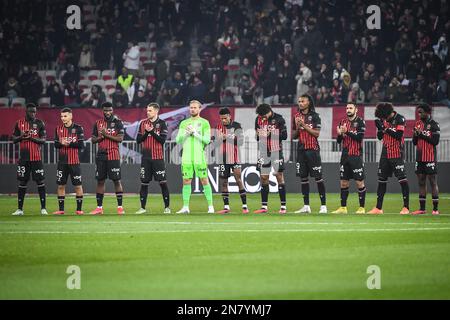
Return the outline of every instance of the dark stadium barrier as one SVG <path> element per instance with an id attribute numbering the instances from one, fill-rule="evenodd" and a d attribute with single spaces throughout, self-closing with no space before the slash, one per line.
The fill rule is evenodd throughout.
<path id="1" fill-rule="evenodd" d="M 140 165 L 136 164 L 124 164 L 122 167 L 122 181 L 125 193 L 138 193 L 140 186 L 139 174 L 140 172 Z M 6 194 L 17 193 L 17 184 L 16 177 L 17 165 L 0 165 L 0 194 Z M 327 192 L 336 193 L 340 191 L 339 182 L 339 163 L 323 163 L 323 174 L 325 181 Z M 242 178 L 245 184 L 246 189 L 250 193 L 259 191 L 259 179 L 255 166 L 245 164 L 242 168 Z M 167 169 L 168 185 L 171 193 L 181 193 L 182 182 L 181 173 L 181 167 L 178 165 L 168 165 Z M 95 193 L 95 166 L 88 164 L 81 164 L 82 168 L 83 186 L 85 193 Z M 285 177 L 287 192 L 292 193 L 300 193 L 300 186 L 299 179 L 295 175 L 295 164 L 287 163 L 285 171 Z M 377 163 L 365 163 L 366 179 L 366 185 L 369 192 L 376 193 L 377 183 Z M 56 165 L 50 164 L 44 166 L 48 193 L 52 194 L 56 193 Z M 414 163 L 407 163 L 405 166 L 410 185 L 411 192 L 418 193 L 417 177 L 414 172 Z M 209 167 L 209 175 L 213 190 L 213 192 L 218 192 L 218 165 Z M 450 162 L 438 163 L 438 177 L 445 177 L 450 175 Z M 388 192 L 402 192 L 395 177 L 389 178 Z M 438 179 L 440 192 L 450 192 L 450 184 L 445 183 L 445 179 Z M 156 182 L 150 182 L 149 193 L 160 193 L 160 189 Z M 201 192 L 200 184 L 194 178 L 193 185 L 193 192 Z M 28 191 L 35 194 L 37 190 L 35 183 L 30 180 Z M 112 181 L 108 181 L 106 185 L 106 192 L 114 192 Z M 276 193 L 275 181 L 275 177 L 271 175 L 271 191 Z M 311 192 L 316 192 L 316 186 L 314 179 L 310 178 Z M 230 192 L 237 192 L 236 184 L 231 182 L 230 185 Z M 70 184 L 70 178 L 67 187 L 67 192 L 73 192 L 73 188 Z M 351 192 L 356 190 L 355 184 L 351 183 Z"/>

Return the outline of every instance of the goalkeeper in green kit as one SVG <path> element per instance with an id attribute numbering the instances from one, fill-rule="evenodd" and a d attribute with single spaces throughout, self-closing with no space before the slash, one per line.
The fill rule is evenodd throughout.
<path id="1" fill-rule="evenodd" d="M 176 137 L 176 142 L 182 145 L 182 165 L 183 187 L 182 191 L 183 205 L 182 209 L 176 213 L 189 213 L 189 203 L 191 192 L 191 183 L 194 173 L 201 181 L 206 199 L 208 203 L 208 213 L 214 213 L 212 190 L 208 178 L 208 172 L 205 154 L 205 148 L 210 142 L 210 123 L 205 119 L 200 117 L 200 111 L 202 106 L 200 102 L 196 100 L 192 100 L 189 104 L 190 118 L 183 120 L 180 124 L 178 133 Z"/>

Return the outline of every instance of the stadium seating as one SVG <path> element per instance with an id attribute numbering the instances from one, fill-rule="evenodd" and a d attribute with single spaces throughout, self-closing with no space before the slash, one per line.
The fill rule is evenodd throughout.
<path id="1" fill-rule="evenodd" d="M 26 103 L 26 102 L 25 98 L 21 97 L 17 97 L 12 100 L 11 107 L 25 107 Z"/>
<path id="2" fill-rule="evenodd" d="M 9 107 L 9 99 L 7 97 L 4 97 L 0 98 L 0 107 L 4 108 L 5 107 Z"/>
<path id="3" fill-rule="evenodd" d="M 98 80 L 93 80 L 92 83 L 92 85 L 97 85 L 101 87 L 103 90 L 105 86 L 105 82 L 104 80 L 96 79 Z"/>
<path id="4" fill-rule="evenodd" d="M 100 79 L 101 71 L 99 70 L 91 70 L 89 71 L 88 71 L 86 76 L 90 81 L 94 81 L 95 80 Z"/>
<path id="5" fill-rule="evenodd" d="M 51 106 L 51 104 L 50 106 L 51 101 L 50 97 L 43 97 L 38 100 L 38 106 L 41 107 L 47 107 L 47 108 Z"/>
<path id="6" fill-rule="evenodd" d="M 55 80 L 57 79 L 56 72 L 55 70 L 46 70 L 45 73 L 45 78 L 47 82 L 50 82 L 51 80 Z"/>
<path id="7" fill-rule="evenodd" d="M 117 83 L 117 80 L 113 79 L 109 79 L 111 80 L 107 80 L 104 82 L 104 86 L 106 90 L 108 90 L 112 88 L 115 88 Z"/>
<path id="8" fill-rule="evenodd" d="M 80 89 L 81 90 L 88 88 L 92 87 L 90 86 L 92 85 L 90 80 L 80 80 L 78 84 L 78 86 Z"/>
<path id="9" fill-rule="evenodd" d="M 101 73 L 101 79 L 103 79 L 105 81 L 110 80 L 115 78 L 115 70 L 103 70 Z"/>

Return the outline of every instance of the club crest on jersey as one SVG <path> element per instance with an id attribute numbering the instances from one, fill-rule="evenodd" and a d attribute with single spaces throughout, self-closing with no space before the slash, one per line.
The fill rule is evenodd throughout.
<path id="1" fill-rule="evenodd" d="M 431 125 L 429 123 L 427 126 L 428 131 L 431 127 Z"/>
<path id="2" fill-rule="evenodd" d="M 33 129 L 37 129 L 37 124 L 33 124 Z"/>
<path id="3" fill-rule="evenodd" d="M 76 129 L 72 129 L 72 134 L 75 134 L 76 133 Z"/>
<path id="4" fill-rule="evenodd" d="M 311 121 L 312 120 L 312 116 L 308 116 L 308 121 Z"/>
<path id="5" fill-rule="evenodd" d="M 276 122 L 274 118 L 271 122 L 273 123 L 271 124 L 275 124 Z"/>
<path id="6" fill-rule="evenodd" d="M 159 122 L 158 124 L 154 125 L 156 126 L 154 127 L 158 129 L 160 126 Z"/>
<path id="7" fill-rule="evenodd" d="M 115 123 L 113 121 L 111 124 L 111 127 L 115 127 Z"/>
<path id="8" fill-rule="evenodd" d="M 353 123 L 353 127 L 355 127 L 355 128 L 359 125 L 356 123 L 357 122 Z"/>

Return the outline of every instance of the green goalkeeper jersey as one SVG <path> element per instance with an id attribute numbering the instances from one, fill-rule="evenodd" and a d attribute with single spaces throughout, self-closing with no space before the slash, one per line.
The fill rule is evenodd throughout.
<path id="1" fill-rule="evenodd" d="M 205 148 L 210 142 L 210 125 L 207 119 L 199 117 L 197 118 L 190 118 L 183 120 L 180 124 L 176 140 L 177 144 L 182 144 L 182 164 L 206 164 Z M 189 127 L 193 132 L 191 135 L 186 131 Z"/>

